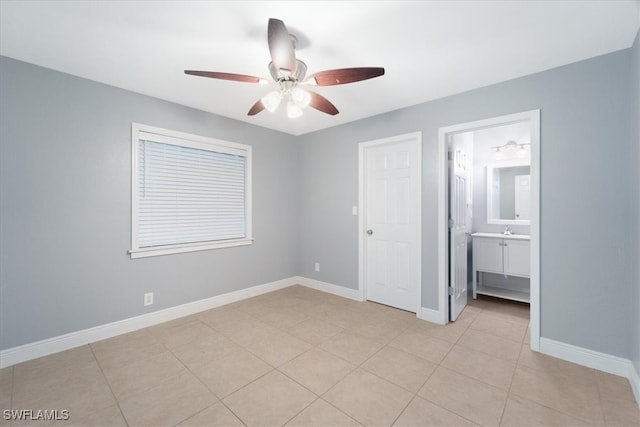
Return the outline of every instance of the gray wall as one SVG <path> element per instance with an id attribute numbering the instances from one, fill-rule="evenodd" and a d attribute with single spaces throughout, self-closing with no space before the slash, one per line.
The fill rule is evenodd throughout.
<path id="1" fill-rule="evenodd" d="M 632 346 L 631 352 L 637 375 L 640 376 L 640 165 L 640 45 L 640 31 L 636 36 L 631 55 L 632 67 L 631 78 L 632 110 L 632 150 L 629 158 L 631 162 L 631 167 L 635 174 L 632 178 L 631 198 L 633 209 L 631 233 L 635 240 L 632 255 L 632 263 L 635 267 L 633 276 L 634 290 L 635 292 L 632 300 L 634 301 L 633 312 L 637 315 L 632 321 L 635 327 L 632 330 L 630 342 Z"/>
<path id="2" fill-rule="evenodd" d="M 631 297 L 633 290 L 631 259 L 632 242 L 627 223 L 620 223 L 632 215 L 628 186 L 632 173 L 628 155 L 630 147 L 630 50 L 624 50 L 570 65 L 302 136 L 300 148 L 299 218 L 299 271 L 301 275 L 356 289 L 358 282 L 357 219 L 350 214 L 350 207 L 358 201 L 358 143 L 415 131 L 423 131 L 423 230 L 422 267 L 423 307 L 437 309 L 438 292 L 437 239 L 437 134 L 440 127 L 528 110 L 541 109 L 541 330 L 543 337 L 623 357 L 630 357 L 629 339 L 633 329 Z M 323 263 L 319 274 L 313 271 L 314 260 Z"/>
<path id="3" fill-rule="evenodd" d="M 0 61 L 0 186 L 0 254 L 0 350 L 7 348 L 268 282 L 296 275 L 295 248 L 296 199 L 297 151 L 294 137 L 253 126 L 2 57 Z M 252 145 L 254 158 L 253 202 L 255 243 L 251 246 L 131 260 L 125 252 L 130 248 L 131 182 L 131 121 Z M 143 292 L 155 292 L 155 305 L 143 308 Z"/>

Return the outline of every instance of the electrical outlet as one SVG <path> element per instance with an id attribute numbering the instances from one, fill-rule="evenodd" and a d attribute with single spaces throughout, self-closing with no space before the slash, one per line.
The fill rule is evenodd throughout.
<path id="1" fill-rule="evenodd" d="M 144 306 L 152 305 L 153 303 L 153 296 L 154 296 L 153 292 L 149 292 L 151 293 L 145 293 L 144 296 Z"/>
<path id="2" fill-rule="evenodd" d="M 315 271 L 318 272 L 320 271 L 320 265 L 317 261 L 315 264 Z"/>

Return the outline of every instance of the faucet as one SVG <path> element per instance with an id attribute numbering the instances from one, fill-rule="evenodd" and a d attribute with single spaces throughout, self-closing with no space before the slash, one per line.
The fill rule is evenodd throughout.
<path id="1" fill-rule="evenodd" d="M 503 233 L 505 235 L 511 235 L 512 233 L 512 232 L 509 225 L 507 225 L 506 224 L 505 229 Z"/>

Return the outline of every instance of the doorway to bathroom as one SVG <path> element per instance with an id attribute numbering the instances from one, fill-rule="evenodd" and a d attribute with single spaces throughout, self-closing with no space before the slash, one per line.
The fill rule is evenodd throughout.
<path id="1" fill-rule="evenodd" d="M 440 128 L 438 145 L 439 161 L 438 213 L 439 277 L 439 316 L 443 323 L 454 321 L 461 312 L 469 299 L 479 295 L 489 295 L 530 303 L 531 348 L 537 351 L 540 337 L 539 265 L 540 111 L 535 110 Z M 472 245 L 478 252 L 473 262 L 468 261 Z M 503 285 L 508 278 L 509 285 Z"/>

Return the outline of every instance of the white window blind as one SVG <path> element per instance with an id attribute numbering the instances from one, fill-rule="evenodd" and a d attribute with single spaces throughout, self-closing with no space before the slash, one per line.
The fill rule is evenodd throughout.
<path id="1" fill-rule="evenodd" d="M 190 136 L 197 140 L 180 138 L 170 135 L 138 131 L 134 140 L 136 161 L 134 167 L 134 228 L 132 258 L 136 252 L 145 256 L 250 243 L 249 196 L 249 175 L 250 151 L 237 144 L 221 144 L 220 140 L 213 143 L 205 138 Z"/>

